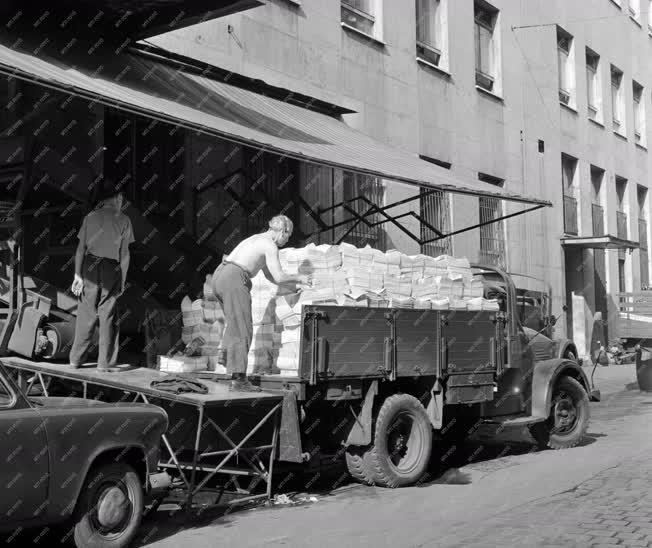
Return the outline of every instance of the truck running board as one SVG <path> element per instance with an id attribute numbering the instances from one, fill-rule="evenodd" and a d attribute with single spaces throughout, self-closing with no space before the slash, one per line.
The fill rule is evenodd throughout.
<path id="1" fill-rule="evenodd" d="M 547 417 L 529 416 L 508 416 L 506 417 L 495 417 L 486 419 L 482 422 L 485 424 L 493 424 L 500 425 L 504 427 L 516 427 L 527 426 L 545 421 Z"/>

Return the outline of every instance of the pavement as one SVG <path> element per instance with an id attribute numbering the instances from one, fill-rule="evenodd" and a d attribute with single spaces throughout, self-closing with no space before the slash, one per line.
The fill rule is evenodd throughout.
<path id="1" fill-rule="evenodd" d="M 144 521 L 139 545 L 155 548 L 211 548 L 217 544 L 242 547 L 278 546 L 315 548 L 352 546 L 397 547 L 483 547 L 652 546 L 652 493 L 649 488 L 652 477 L 652 439 L 650 425 L 652 418 L 652 393 L 642 393 L 637 389 L 633 364 L 596 368 L 595 383 L 602 390 L 603 401 L 591 404 L 592 419 L 586 441 L 580 447 L 559 451 L 533 451 L 531 447 L 517 444 L 493 444 L 477 441 L 452 455 L 441 456 L 430 477 L 418 486 L 393 490 L 349 484 L 338 475 L 332 483 L 310 493 L 316 501 L 304 504 L 261 508 L 214 516 L 208 513 L 194 521 L 186 521 L 164 508 Z M 320 485 L 315 477 L 304 479 L 307 486 Z"/>

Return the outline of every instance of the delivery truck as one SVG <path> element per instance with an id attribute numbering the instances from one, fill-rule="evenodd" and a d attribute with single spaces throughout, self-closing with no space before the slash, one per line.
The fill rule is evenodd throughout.
<path id="1" fill-rule="evenodd" d="M 498 267 L 473 265 L 473 275 L 483 281 L 487 298 L 498 298 L 499 310 L 428 310 L 318 305 L 302 307 L 300 351 L 297 376 L 261 375 L 262 388 L 295 393 L 297 407 L 284 405 L 279 459 L 297 463 L 320 454 L 344 455 L 350 475 L 362 482 L 393 488 L 413 484 L 425 475 L 435 444 L 458 439 L 484 424 L 524 427 L 539 446 L 565 450 L 581 443 L 589 424 L 589 401 L 600 397 L 575 359 L 559 356 L 558 343 L 521 325 L 516 288 L 511 277 Z M 543 319 L 544 331 L 556 320 L 551 316 Z"/>

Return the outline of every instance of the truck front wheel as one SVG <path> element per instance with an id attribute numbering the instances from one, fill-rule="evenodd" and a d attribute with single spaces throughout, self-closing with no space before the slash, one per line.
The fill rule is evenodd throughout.
<path id="1" fill-rule="evenodd" d="M 532 434 L 540 446 L 555 449 L 563 449 L 575 447 L 581 442 L 587 431 L 590 417 L 589 398 L 583 386 L 576 380 L 567 376 L 562 376 L 557 382 L 553 391 L 549 418 L 543 423 L 539 423 L 532 428 Z"/>
<path id="2" fill-rule="evenodd" d="M 408 394 L 397 394 L 387 398 L 380 409 L 375 423 L 374 444 L 363 459 L 366 476 L 369 482 L 380 486 L 394 488 L 413 484 L 423 477 L 428 467 L 432 449 L 432 427 L 425 409 L 418 399 Z"/>

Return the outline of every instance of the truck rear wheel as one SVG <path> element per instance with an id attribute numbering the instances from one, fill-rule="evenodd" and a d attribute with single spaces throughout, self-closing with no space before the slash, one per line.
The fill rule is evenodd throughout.
<path id="1" fill-rule="evenodd" d="M 376 420 L 373 446 L 362 458 L 362 465 L 367 476 L 367 481 L 380 486 L 394 488 L 414 484 L 426 473 L 429 464 L 432 448 L 432 428 L 425 409 L 416 397 L 405 394 L 397 394 L 387 398 L 381 407 Z"/>
<path id="2" fill-rule="evenodd" d="M 370 476 L 369 458 L 368 457 L 369 449 L 357 446 L 352 446 L 347 449 L 345 456 L 346 463 L 349 474 L 356 480 L 362 483 L 372 484 L 373 480 Z"/>
<path id="3" fill-rule="evenodd" d="M 563 449 L 575 447 L 581 442 L 587 431 L 590 417 L 589 398 L 583 386 L 576 380 L 567 376 L 562 376 L 557 382 L 553 390 L 551 404 L 550 415 L 547 420 L 532 427 L 532 434 L 540 446 L 555 449 Z"/>

